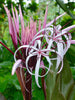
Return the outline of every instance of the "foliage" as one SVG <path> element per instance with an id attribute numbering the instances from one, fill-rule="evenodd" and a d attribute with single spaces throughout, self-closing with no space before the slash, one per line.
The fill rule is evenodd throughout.
<path id="1" fill-rule="evenodd" d="M 33 0 L 32 0 L 31 4 L 28 4 L 30 5 L 26 8 L 30 9 L 31 12 L 36 12 L 38 8 L 38 4 Z"/>
<path id="2" fill-rule="evenodd" d="M 75 18 L 75 14 L 73 13 L 75 6 L 75 2 L 71 2 L 67 1 L 69 2 L 65 4 L 64 1 L 66 0 L 56 0 L 56 1 L 64 11 L 68 13 L 74 20 Z"/>
<path id="3" fill-rule="evenodd" d="M 66 57 L 68 61 L 69 61 L 70 67 L 73 67 L 71 68 L 72 74 L 73 74 L 73 78 L 75 80 L 75 77 L 74 74 L 75 74 L 74 67 L 75 67 L 75 55 L 74 55 L 75 54 L 75 45 L 71 45 L 71 46 L 66 54 Z M 60 22 L 61 25 L 64 26 L 63 28 L 65 27 L 71 26 L 71 25 L 75 24 L 75 20 L 72 19 L 69 15 L 65 15 L 65 16 L 63 16 L 63 19 L 61 20 L 61 22 Z M 71 30 L 72 33 L 71 35 L 72 35 L 73 39 L 75 39 L 75 29 L 74 30 Z M 65 26 L 64 25 L 65 25 Z"/>
<path id="4" fill-rule="evenodd" d="M 46 88 L 47 92 L 47 100 L 74 100 L 75 98 L 75 87 L 73 79 L 74 78 L 75 81 L 75 68 L 74 70 L 75 62 L 75 47 L 73 44 L 67 53 L 66 56 L 66 57 L 69 62 L 70 63 L 68 65 L 68 62 L 65 60 L 67 63 L 67 65 L 65 62 L 64 67 L 62 71 L 59 75 L 56 75 L 56 73 L 49 72 L 49 74 L 48 74 L 46 79 L 47 89 Z M 23 100 L 21 92 L 21 89 L 17 79 L 16 74 L 13 76 L 11 76 L 11 72 L 13 63 L 14 63 L 13 59 L 13 55 L 11 55 L 1 44 L 0 46 L 0 92 L 5 96 L 7 100 Z M 0 23 L 1 28 L 0 26 L 0 40 L 5 44 L 13 51 L 14 51 L 13 47 L 9 34 L 8 28 L 8 24 L 6 23 L 4 23 L 8 20 L 7 19 L 3 17 L 3 19 L 6 21 L 2 23 Z M 43 11 L 45 11 L 45 7 L 43 7 L 45 5 L 46 7 L 46 4 L 42 3 L 43 4 L 39 4 L 43 6 L 42 7 L 42 10 L 40 6 L 39 7 L 39 8 L 35 14 L 35 12 L 37 8 L 37 6 L 34 12 L 33 13 L 33 9 L 29 8 L 31 12 L 27 14 L 29 15 L 25 15 L 24 13 L 24 18 L 28 20 L 26 20 L 28 23 L 29 18 L 32 12 L 33 16 L 34 21 L 35 20 L 40 18 L 43 22 L 44 17 L 43 16 L 45 12 Z M 34 81 L 34 77 L 32 77 L 33 81 L 32 88 L 32 96 L 33 94 L 32 100 L 44 100 L 44 94 L 41 87 L 41 89 L 40 89 L 37 87 Z M 58 7 L 56 11 L 55 10 L 56 8 L 54 6 L 54 2 L 51 2 L 52 6 L 51 7 L 49 6 L 51 10 L 50 14 L 48 14 L 48 19 L 50 20 L 49 18 L 53 19 L 54 16 L 55 18 L 55 13 L 53 12 L 59 11 Z M 64 17 L 63 18 L 63 19 L 60 24 L 63 26 L 67 21 L 71 20 L 71 17 L 67 16 L 66 16 Z M 74 21 L 72 21 L 69 25 L 74 24 Z M 23 11 L 25 10 L 23 6 Z M 41 84 L 41 80 L 40 78 L 40 82 Z M 12 1 L 10 0 L 9 0 L 10 2 Z M 40 13 L 37 12 L 41 11 L 40 12 Z M 70 67 L 71 66 L 73 67 L 70 68 Z M 72 93 L 71 94 L 71 95 L 68 94 Z M 22 3 L 24 4 L 23 1 Z M 10 4 L 9 7 L 11 6 Z M 75 36 L 74 33 L 73 35 Z M 72 70 L 72 74 L 71 72 Z M 73 78 L 72 77 L 73 74 Z M 68 75 L 68 79 L 67 77 Z"/>
<path id="5" fill-rule="evenodd" d="M 0 46 L 0 93 L 1 91 L 2 95 L 3 93 L 7 100 L 9 99 L 12 100 L 22 100 L 21 88 L 20 88 L 16 75 L 12 76 L 11 77 L 11 73 L 13 62 L 13 57 L 4 47 Z M 20 95 L 17 95 L 18 94 Z"/>
<path id="6" fill-rule="evenodd" d="M 75 94 L 74 96 L 75 91 L 74 88 L 75 90 L 74 86 L 75 88 L 74 81 L 73 80 L 71 71 L 67 60 L 66 59 L 65 57 L 64 59 L 64 66 L 62 72 L 58 75 L 55 73 L 49 72 L 49 75 L 48 73 L 46 81 L 47 87 L 47 100 L 74 100 L 75 98 Z"/>

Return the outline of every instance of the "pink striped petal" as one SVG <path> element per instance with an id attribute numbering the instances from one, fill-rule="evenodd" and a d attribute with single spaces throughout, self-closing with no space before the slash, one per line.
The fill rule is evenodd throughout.
<path id="1" fill-rule="evenodd" d="M 62 30 L 63 31 L 67 32 L 74 28 L 75 28 L 75 25 L 72 25 Z"/>
<path id="2" fill-rule="evenodd" d="M 53 20 L 47 24 L 46 23 L 46 27 L 48 27 L 52 25 L 53 24 L 55 20 L 57 20 L 61 17 L 67 13 L 64 13 L 60 15 Z"/>
<path id="3" fill-rule="evenodd" d="M 59 34 L 54 37 L 57 38 L 65 34 L 69 34 L 70 33 L 66 33 L 69 31 L 74 28 L 75 28 L 75 25 L 71 25 L 73 26 L 70 26 L 62 30 Z"/>
<path id="4" fill-rule="evenodd" d="M 75 44 L 75 40 L 70 40 L 71 45 L 72 44 Z"/>

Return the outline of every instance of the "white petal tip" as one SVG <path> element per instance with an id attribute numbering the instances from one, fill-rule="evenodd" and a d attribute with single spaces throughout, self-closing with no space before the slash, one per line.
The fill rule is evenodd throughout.
<path id="1" fill-rule="evenodd" d="M 14 73 L 13 69 L 11 75 L 14 75 L 15 71 Z"/>
<path id="2" fill-rule="evenodd" d="M 12 74 L 13 76 L 15 72 L 17 68 L 18 68 L 22 61 L 21 60 L 20 58 L 19 60 L 17 60 L 13 66 L 12 71 L 11 75 Z"/>
<path id="3" fill-rule="evenodd" d="M 38 84 L 36 85 L 40 88 L 42 87 Z"/>

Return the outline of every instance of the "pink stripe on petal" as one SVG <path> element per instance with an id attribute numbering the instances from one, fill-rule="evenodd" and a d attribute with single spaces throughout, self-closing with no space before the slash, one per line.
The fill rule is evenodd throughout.
<path id="1" fill-rule="evenodd" d="M 71 45 L 72 44 L 75 44 L 75 40 L 70 40 Z"/>
<path id="2" fill-rule="evenodd" d="M 63 31 L 67 32 L 74 28 L 75 28 L 75 25 L 71 25 L 73 26 L 70 26 L 62 30 Z"/>
<path id="3" fill-rule="evenodd" d="M 70 33 L 66 33 L 69 31 L 74 28 L 75 28 L 75 25 L 71 25 L 73 26 L 70 26 L 62 30 L 59 34 L 54 37 L 57 38 L 63 35 L 68 34 Z"/>
<path id="4" fill-rule="evenodd" d="M 41 61 L 40 64 L 40 68 L 46 69 L 45 68 L 43 61 Z"/>

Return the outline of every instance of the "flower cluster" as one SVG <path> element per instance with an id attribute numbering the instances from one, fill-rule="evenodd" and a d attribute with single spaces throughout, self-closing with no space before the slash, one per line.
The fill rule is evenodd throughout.
<path id="1" fill-rule="evenodd" d="M 9 26 L 9 30 L 14 46 L 16 50 L 14 54 L 15 65 L 14 63 L 12 70 L 12 75 L 13 75 L 18 67 L 25 68 L 26 68 L 28 72 L 32 75 L 35 75 L 35 78 L 37 86 L 40 88 L 39 82 L 38 81 L 38 77 L 43 77 L 48 74 L 48 73 L 51 69 L 52 64 L 52 60 L 56 60 L 56 67 L 57 73 L 60 73 L 63 67 L 63 58 L 65 54 L 70 47 L 71 44 L 75 44 L 75 40 L 72 40 L 71 33 L 69 31 L 73 28 L 75 28 L 75 25 L 70 26 L 64 29 L 62 29 L 61 25 L 53 25 L 54 22 L 58 19 L 65 14 L 65 13 L 57 17 L 53 20 L 47 24 L 46 23 L 47 19 L 48 5 L 46 9 L 45 16 L 42 30 L 41 27 L 41 22 L 39 19 L 39 24 L 38 33 L 36 27 L 37 22 L 36 21 L 34 22 L 30 17 L 30 22 L 27 27 L 24 27 L 24 22 L 21 10 L 21 8 L 19 5 L 19 9 L 21 24 L 21 30 L 22 28 L 21 34 L 21 38 L 20 40 L 19 33 L 19 23 L 18 14 L 16 8 L 15 9 L 15 15 L 12 6 L 12 11 L 14 22 L 13 22 L 12 18 L 8 9 L 4 6 L 5 9 L 7 13 L 8 17 Z M 44 75 L 40 75 L 40 72 L 39 72 L 41 68 L 46 70 L 46 73 Z M 45 59 L 48 64 L 48 66 L 45 66 L 43 58 L 44 59 Z M 35 70 L 35 73 L 33 73 L 33 70 Z M 55 56 L 52 57 L 53 53 Z M 18 41 L 19 43 L 19 48 L 18 45 Z M 15 16 L 16 14 L 16 18 Z M 64 36 L 64 40 L 63 38 Z"/>

